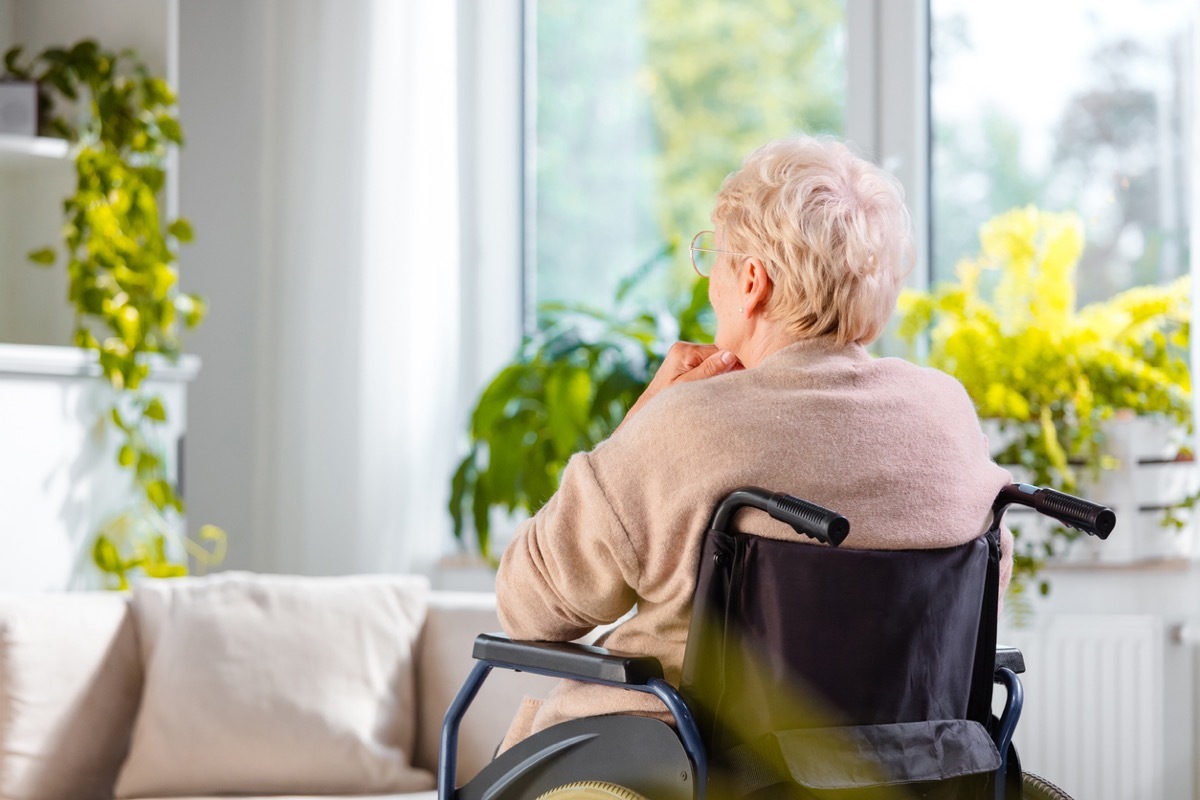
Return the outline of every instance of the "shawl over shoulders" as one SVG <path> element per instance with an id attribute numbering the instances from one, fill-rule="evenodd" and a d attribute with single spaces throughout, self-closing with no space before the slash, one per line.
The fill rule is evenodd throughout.
<path id="1" fill-rule="evenodd" d="M 976 537 L 991 523 L 991 504 L 1011 475 L 991 461 L 974 409 L 963 387 L 949 375 L 895 358 L 873 358 L 861 347 L 816 338 L 780 349 L 755 368 L 671 387 L 658 395 L 614 435 L 590 452 L 572 457 L 555 497 L 521 526 L 503 555 L 496 582 L 500 619 L 508 635 L 524 639 L 569 640 L 619 619 L 637 605 L 637 612 L 610 632 L 604 644 L 616 650 L 657 656 L 673 684 L 679 680 L 701 540 L 716 501 L 738 486 L 753 485 L 794 495 L 844 513 L 852 527 L 842 547 L 866 549 L 936 548 L 956 545 Z M 645 713 L 668 719 L 659 703 L 646 695 L 564 681 L 545 703 L 516 720 L 505 745 L 565 719 L 601 713 Z M 736 519 L 740 530 L 774 538 L 796 538 L 790 528 L 757 511 L 745 510 Z M 1011 573 L 1011 537 L 1003 540 L 1002 592 Z"/>

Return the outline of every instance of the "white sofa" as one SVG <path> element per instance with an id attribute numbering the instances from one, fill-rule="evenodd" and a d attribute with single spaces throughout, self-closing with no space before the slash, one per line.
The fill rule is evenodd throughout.
<path id="1" fill-rule="evenodd" d="M 226 572 L 212 577 L 146 582 L 128 595 L 101 593 L 0 594 L 0 797 L 4 800 L 97 800 L 101 798 L 218 797 L 433 798 L 442 715 L 472 665 L 471 648 L 475 634 L 499 629 L 492 595 L 433 592 L 422 579 L 409 577 L 302 578 Z M 459 760 L 460 784 L 489 760 L 524 694 L 544 694 L 548 679 L 500 670 L 494 671 L 464 721 Z"/>

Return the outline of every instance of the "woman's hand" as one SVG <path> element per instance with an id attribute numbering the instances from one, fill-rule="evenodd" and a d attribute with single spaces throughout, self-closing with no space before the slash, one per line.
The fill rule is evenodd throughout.
<path id="1" fill-rule="evenodd" d="M 622 426 L 657 394 L 671 385 L 705 379 L 716 375 L 743 369 L 743 365 L 732 352 L 719 350 L 715 345 L 684 342 L 676 342 L 671 347 L 653 379 L 622 421 Z"/>

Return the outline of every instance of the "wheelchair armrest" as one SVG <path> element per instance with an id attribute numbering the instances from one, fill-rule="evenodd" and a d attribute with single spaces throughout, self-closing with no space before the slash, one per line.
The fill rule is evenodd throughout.
<path id="1" fill-rule="evenodd" d="M 1001 668 L 1007 668 L 1016 674 L 1021 674 L 1025 672 L 1025 665 L 1022 652 L 1017 648 L 1009 646 L 997 645 L 995 667 L 997 670 Z"/>
<path id="2" fill-rule="evenodd" d="M 475 640 L 473 658 L 498 666 L 555 677 L 626 686 L 646 686 L 650 679 L 663 679 L 662 667 L 657 658 L 616 653 L 600 647 L 566 642 L 515 641 L 502 634 L 480 634 Z"/>

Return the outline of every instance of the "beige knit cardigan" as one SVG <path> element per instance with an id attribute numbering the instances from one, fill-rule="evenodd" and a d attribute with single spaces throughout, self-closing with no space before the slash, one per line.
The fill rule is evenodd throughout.
<path id="1" fill-rule="evenodd" d="M 788 493 L 842 512 L 852 523 L 843 547 L 867 549 L 937 548 L 959 544 L 978 536 L 990 523 L 992 502 L 1011 475 L 991 461 L 975 412 L 962 386 L 946 374 L 892 358 L 873 358 L 859 345 L 840 346 L 828 338 L 805 340 L 775 352 L 755 368 L 671 387 L 658 395 L 609 439 L 570 460 L 557 493 L 530 519 L 523 523 L 502 556 L 497 577 L 498 614 L 507 634 L 521 640 L 573 640 L 636 609 L 636 613 L 607 634 L 604 645 L 616 651 L 653 655 L 662 662 L 668 681 L 679 684 L 701 541 L 715 503 L 731 490 L 748 484 Z M 659 700 L 644 694 L 564 680 L 544 702 L 527 698 L 502 746 L 568 718 L 611 713 L 640 713 L 670 720 Z M 744 510 L 736 520 L 739 530 L 774 538 L 797 539 L 790 528 L 755 510 Z M 1002 594 L 1011 574 L 1012 543 L 1007 531 L 1002 543 Z"/>

